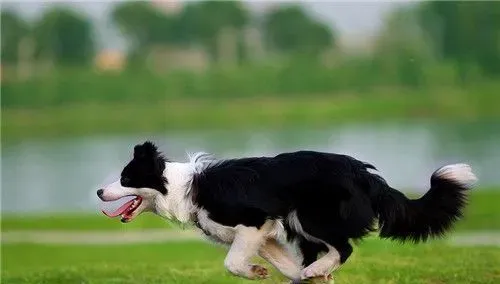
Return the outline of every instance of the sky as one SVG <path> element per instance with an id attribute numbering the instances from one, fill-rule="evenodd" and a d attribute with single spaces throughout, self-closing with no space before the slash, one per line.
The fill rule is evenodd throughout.
<path id="1" fill-rule="evenodd" d="M 307 1 L 304 0 L 295 2 L 302 5 L 313 15 L 317 17 L 335 29 L 341 35 L 341 41 L 348 44 L 352 43 L 361 42 L 365 39 L 374 36 L 380 28 L 385 17 L 394 9 L 400 5 L 406 5 L 412 1 L 334 1 Z M 38 1 L 34 0 L 28 1 L 9 1 L 1 0 L 2 9 L 8 8 L 16 11 L 29 20 L 34 20 L 41 16 L 46 9 L 58 5 L 64 5 L 79 11 L 92 19 L 96 27 L 96 38 L 99 47 L 113 49 L 126 49 L 126 42 L 119 32 L 109 21 L 109 15 L 114 5 L 122 1 Z M 279 2 L 277 1 L 249 1 L 244 1 L 252 11 L 259 12 L 264 11 L 270 2 Z"/>

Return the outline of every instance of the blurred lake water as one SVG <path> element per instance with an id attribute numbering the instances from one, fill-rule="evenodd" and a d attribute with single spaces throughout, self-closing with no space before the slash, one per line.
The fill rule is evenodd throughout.
<path id="1" fill-rule="evenodd" d="M 498 169 L 500 165 L 500 124 L 496 122 L 455 123 L 368 124 L 340 126 L 329 129 L 294 129 L 266 131 L 217 131 L 183 132 L 145 136 L 93 137 L 44 141 L 25 141 L 19 144 L 2 146 L 2 213 L 72 212 L 95 212 L 100 205 L 95 193 L 99 186 L 118 178 L 121 169 L 131 158 L 133 146 L 147 139 L 154 140 L 170 160 L 186 160 L 186 152 L 203 151 L 212 153 L 219 158 L 272 155 L 281 152 L 305 149 L 343 153 L 374 164 L 391 186 L 406 192 L 423 192 L 428 189 L 430 175 L 437 168 L 447 163 L 465 162 L 472 165 L 480 180 L 479 186 L 484 187 L 500 185 Z"/>

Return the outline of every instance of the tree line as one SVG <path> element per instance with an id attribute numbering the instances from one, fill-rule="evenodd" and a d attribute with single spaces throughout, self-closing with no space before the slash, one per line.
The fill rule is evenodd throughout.
<path id="1" fill-rule="evenodd" d="M 326 24 L 308 14 L 300 5 L 280 5 L 262 15 L 251 14 L 240 1 L 204 1 L 188 2 L 179 13 L 165 13 L 147 2 L 134 2 L 117 3 L 110 16 L 113 23 L 119 28 L 130 44 L 129 57 L 140 62 L 151 46 L 162 45 L 179 47 L 198 46 L 208 53 L 212 62 L 218 62 L 217 39 L 224 31 L 231 30 L 237 41 L 238 57 L 243 60 L 248 57 L 248 47 L 243 44 L 244 30 L 250 26 L 260 31 L 265 51 L 272 54 L 313 57 L 335 47 L 338 42 L 338 34 Z M 428 60 L 440 60 L 455 64 L 460 80 L 466 80 L 473 69 L 485 76 L 494 76 L 500 74 L 500 3 L 494 2 L 458 1 L 424 1 L 396 10 L 386 21 L 375 42 L 373 61 L 403 76 L 402 80 L 414 81 L 418 84 L 421 65 Z M 86 17 L 72 10 L 58 7 L 47 11 L 37 22 L 29 23 L 12 11 L 1 10 L 1 64 L 18 63 L 22 42 L 29 38 L 33 43 L 33 55 L 35 59 L 49 59 L 58 65 L 88 64 L 97 52 L 94 34 L 94 26 Z"/>
<path id="2" fill-rule="evenodd" d="M 297 52 L 301 51 L 316 52 L 327 48 L 334 43 L 335 37 L 331 28 L 310 16 L 300 6 L 286 6 L 278 8 L 259 18 L 249 12 L 240 1 L 204 1 L 187 3 L 179 13 L 167 14 L 144 0 L 117 4 L 110 15 L 113 24 L 117 26 L 131 45 L 130 57 L 145 55 L 151 46 L 160 45 L 183 47 L 196 45 L 202 47 L 210 56 L 212 60 L 217 61 L 217 38 L 226 28 L 235 31 L 237 41 L 241 42 L 244 28 L 251 26 L 265 32 L 265 48 L 277 52 Z M 93 26 L 89 19 L 72 10 L 59 7 L 46 12 L 38 22 L 28 23 L 11 11 L 2 11 L 2 62 L 13 63 L 19 59 L 19 45 L 25 37 L 32 37 L 35 43 L 35 58 L 47 57 L 59 64 L 79 64 L 88 63 L 94 56 L 96 49 Z M 245 52 L 244 48 L 240 52 L 243 57 Z"/>

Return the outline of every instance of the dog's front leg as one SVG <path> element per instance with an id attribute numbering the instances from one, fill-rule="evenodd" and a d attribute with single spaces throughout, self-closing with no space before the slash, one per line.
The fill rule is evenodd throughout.
<path id="1" fill-rule="evenodd" d="M 250 279 L 259 279 L 266 278 L 268 274 L 267 268 L 249 263 L 251 257 L 253 257 L 258 251 L 261 245 L 265 240 L 265 234 L 261 231 L 254 227 L 247 227 L 239 225 L 236 228 L 235 236 L 224 262 L 225 266 L 232 274 Z"/>

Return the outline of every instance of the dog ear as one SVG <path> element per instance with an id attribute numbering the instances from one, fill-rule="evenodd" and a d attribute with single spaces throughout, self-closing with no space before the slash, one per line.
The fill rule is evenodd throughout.
<path id="1" fill-rule="evenodd" d="M 152 142 L 148 141 L 144 142 L 146 143 L 136 145 L 134 148 L 134 158 L 136 158 L 153 157 L 157 156 L 158 154 L 157 146 Z"/>

